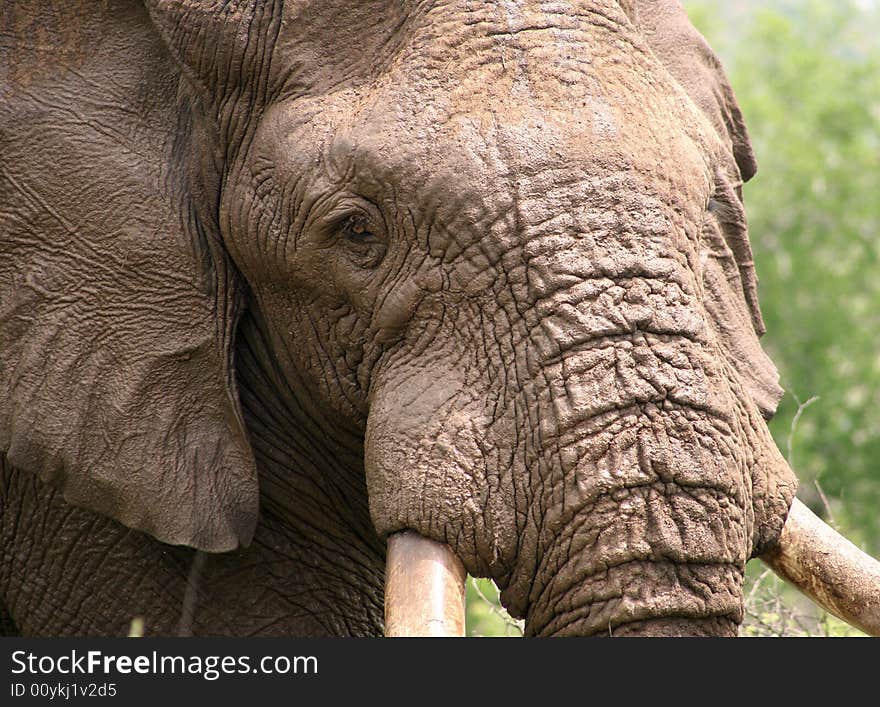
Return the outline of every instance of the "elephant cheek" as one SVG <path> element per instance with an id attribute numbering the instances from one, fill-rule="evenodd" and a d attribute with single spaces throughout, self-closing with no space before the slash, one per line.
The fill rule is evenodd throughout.
<path id="1" fill-rule="evenodd" d="M 503 575 L 515 548 L 509 529 L 513 527 L 513 516 L 501 488 L 502 482 L 487 458 L 497 453 L 491 443 L 490 424 L 479 402 L 464 393 L 450 394 L 450 390 L 460 390 L 454 372 L 434 372 L 387 380 L 374 387 L 365 437 L 365 467 L 371 517 L 378 533 L 384 537 L 401 530 L 413 530 L 426 537 L 449 544 L 471 574 L 486 576 Z"/>

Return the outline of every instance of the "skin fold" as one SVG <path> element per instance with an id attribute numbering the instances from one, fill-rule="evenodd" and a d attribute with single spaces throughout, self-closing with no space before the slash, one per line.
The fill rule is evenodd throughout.
<path id="1" fill-rule="evenodd" d="M 0 625 L 28 635 L 121 634 L 133 616 L 144 616 L 147 634 L 270 635 L 381 635 L 385 537 L 406 528 L 450 546 L 471 574 L 494 578 L 507 608 L 534 635 L 734 635 L 741 620 L 744 565 L 778 538 L 797 484 L 765 427 L 781 393 L 775 368 L 757 342 L 763 332 L 740 187 L 756 170 L 744 125 L 723 70 L 676 2 L 412 2 L 111 0 L 106 3 L 19 3 L 0 17 L 0 253 L 0 598 Z"/>

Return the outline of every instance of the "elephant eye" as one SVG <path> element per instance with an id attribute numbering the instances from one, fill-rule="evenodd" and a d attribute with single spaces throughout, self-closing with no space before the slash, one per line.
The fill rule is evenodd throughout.
<path id="1" fill-rule="evenodd" d="M 342 230 L 345 238 L 351 241 L 358 242 L 364 242 L 376 236 L 370 230 L 365 218 L 358 216 L 352 216 L 345 220 Z"/>
<path id="2" fill-rule="evenodd" d="M 341 224 L 339 231 L 347 246 L 354 263 L 360 267 L 367 268 L 372 268 L 378 265 L 381 261 L 385 254 L 385 246 L 384 239 L 379 235 L 381 231 L 373 226 L 370 219 L 363 215 L 355 215 L 347 217 Z"/>

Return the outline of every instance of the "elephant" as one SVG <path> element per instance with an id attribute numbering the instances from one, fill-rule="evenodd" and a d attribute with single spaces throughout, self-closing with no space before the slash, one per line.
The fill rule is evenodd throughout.
<path id="1" fill-rule="evenodd" d="M 742 618 L 745 563 L 777 552 L 798 483 L 766 427 L 782 393 L 776 369 L 758 341 L 764 332 L 741 188 L 757 169 L 744 121 L 721 64 L 675 0 L 445 0 L 108 0 L 22 1 L 0 12 L 0 611 L 3 632 L 31 636 L 125 635 L 133 616 L 142 617 L 146 635 L 276 636 L 381 635 L 387 538 L 405 530 L 448 547 L 471 575 L 495 579 L 505 606 L 533 635 L 736 635 Z"/>

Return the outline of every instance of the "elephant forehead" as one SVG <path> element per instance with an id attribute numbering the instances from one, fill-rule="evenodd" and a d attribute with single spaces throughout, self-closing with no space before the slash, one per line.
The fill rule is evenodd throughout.
<path id="1" fill-rule="evenodd" d="M 687 193 L 696 177 L 701 187 L 709 172 L 710 134 L 697 110 L 643 43 L 620 11 L 609 17 L 598 10 L 604 3 L 553 4 L 505 2 L 482 5 L 483 14 L 466 22 L 453 12 L 424 27 L 382 76 L 357 93 L 356 101 L 349 96 L 331 97 L 330 103 L 349 102 L 347 117 L 335 135 L 335 152 L 383 173 L 381 182 L 405 174 L 414 183 L 447 185 L 441 191 L 485 193 L 487 183 L 515 186 L 511 181 L 548 170 L 570 169 L 576 174 L 607 172 L 609 168 L 659 176 L 667 188 Z"/>
<path id="2" fill-rule="evenodd" d="M 315 93 L 343 83 L 354 84 L 369 82 L 397 62 L 407 62 L 414 55 L 423 59 L 423 69 L 430 74 L 439 65 L 445 69 L 451 60 L 467 72 L 489 50 L 516 64 L 521 62 L 516 52 L 536 37 L 552 52 L 555 45 L 560 51 L 546 57 L 557 63 L 568 58 L 566 52 L 586 24 L 604 24 L 616 31 L 628 23 L 616 0 L 565 2 L 538 0 L 368 0 L 287 0 L 283 6 L 280 29 L 273 40 L 273 66 L 288 79 L 288 87 Z M 544 30 L 549 31 L 552 46 L 547 44 L 547 37 L 537 37 Z M 561 68 L 565 71 L 569 65 L 563 61 Z"/>
<path id="3" fill-rule="evenodd" d="M 364 81 L 338 80 L 326 93 L 301 97 L 265 112 L 273 118 L 263 121 L 277 163 L 294 163 L 292 173 L 318 173 L 322 184 L 339 183 L 381 201 L 392 185 L 396 200 L 434 209 L 444 204 L 460 212 L 474 211 L 466 220 L 485 220 L 509 210 L 513 200 L 544 196 L 548 174 L 553 184 L 589 184 L 591 179 L 609 173 L 630 174 L 633 187 L 667 197 L 690 209 L 702 209 L 718 144 L 704 118 L 648 48 L 615 2 L 554 3 L 526 2 L 421 4 L 418 21 L 403 23 L 391 57 L 372 63 L 374 74 Z"/>

